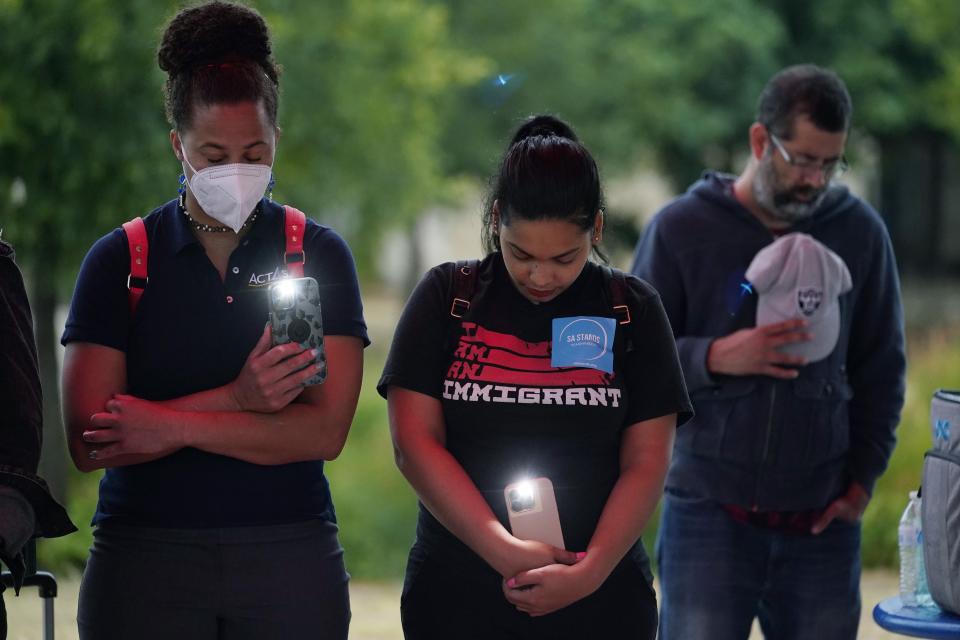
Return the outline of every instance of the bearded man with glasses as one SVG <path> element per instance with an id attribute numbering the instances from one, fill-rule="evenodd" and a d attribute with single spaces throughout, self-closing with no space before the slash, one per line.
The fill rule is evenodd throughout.
<path id="1" fill-rule="evenodd" d="M 657 550 L 662 596 L 660 639 L 746 640 L 756 617 L 766 638 L 855 639 L 860 613 L 860 519 L 892 452 L 903 399 L 905 366 L 903 320 L 895 258 L 884 223 L 872 207 L 835 180 L 848 168 L 844 153 L 852 111 L 850 95 L 837 74 L 813 65 L 798 65 L 781 70 L 768 82 L 759 99 L 756 121 L 749 129 L 750 161 L 738 177 L 708 171 L 689 191 L 660 210 L 640 236 L 632 271 L 658 289 L 671 323 L 696 416 L 679 430 L 667 479 Z M 787 309 L 777 320 L 770 320 L 770 309 Z"/>

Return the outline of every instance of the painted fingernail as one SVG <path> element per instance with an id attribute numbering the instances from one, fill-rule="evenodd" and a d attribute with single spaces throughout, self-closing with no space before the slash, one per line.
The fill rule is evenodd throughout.
<path id="1" fill-rule="evenodd" d="M 585 556 L 586 558 L 587 553 L 585 551 L 583 552 L 577 552 L 576 555 L 576 560 L 582 560 Z"/>
<path id="2" fill-rule="evenodd" d="M 516 586 L 516 582 L 515 578 L 510 578 L 512 579 L 507 580 L 507 586 L 511 588 L 515 588 Z"/>
<path id="3" fill-rule="evenodd" d="M 320 352 L 318 348 L 314 348 L 311 352 L 313 356 L 314 357 L 318 357 L 320 354 Z"/>

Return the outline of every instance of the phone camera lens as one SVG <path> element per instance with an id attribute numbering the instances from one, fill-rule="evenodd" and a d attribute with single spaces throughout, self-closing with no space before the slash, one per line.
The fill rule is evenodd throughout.
<path id="1" fill-rule="evenodd" d="M 530 510 L 534 507 L 534 495 L 530 492 L 523 492 L 513 488 L 509 493 L 510 505 L 512 512 L 519 513 Z"/>
<path id="2" fill-rule="evenodd" d="M 289 309 L 293 307 L 296 300 L 297 289 L 293 281 L 287 280 L 282 280 L 271 288 L 271 293 L 273 297 L 273 303 L 276 308 L 281 309 Z"/>

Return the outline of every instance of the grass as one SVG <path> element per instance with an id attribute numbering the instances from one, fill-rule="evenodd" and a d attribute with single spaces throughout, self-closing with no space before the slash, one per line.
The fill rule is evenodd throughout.
<path id="1" fill-rule="evenodd" d="M 367 578 L 394 578 L 403 574 L 407 553 L 414 539 L 417 505 L 416 496 L 393 462 L 393 453 L 386 413 L 386 402 L 377 393 L 375 388 L 385 357 L 386 345 L 376 345 L 368 349 L 364 380 L 357 412 L 346 447 L 338 459 L 326 466 L 337 512 L 348 569 L 352 575 Z"/>
<path id="2" fill-rule="evenodd" d="M 364 383 L 356 416 L 345 450 L 339 458 L 327 466 L 349 571 L 356 577 L 373 579 L 396 578 L 402 575 L 408 550 L 414 536 L 416 517 L 416 497 L 394 466 L 385 403 L 374 390 L 389 344 L 390 328 L 384 328 L 366 354 Z M 939 388 L 960 388 L 960 326 L 952 329 L 936 329 L 910 336 L 908 343 L 908 374 L 907 397 L 898 434 L 899 440 L 888 469 L 877 485 L 873 499 L 865 515 L 862 544 L 864 567 L 897 567 L 897 523 L 907 500 L 907 493 L 919 486 L 924 452 L 930 447 L 929 406 L 933 392 Z M 80 531 L 64 538 L 45 541 L 40 545 L 40 565 L 57 570 L 83 566 L 91 538 L 88 523 L 95 507 L 99 474 L 76 474 L 72 478 L 69 510 Z M 643 537 L 650 552 L 656 531 L 656 516 Z M 384 317 L 397 317 L 388 313 L 379 313 Z"/>

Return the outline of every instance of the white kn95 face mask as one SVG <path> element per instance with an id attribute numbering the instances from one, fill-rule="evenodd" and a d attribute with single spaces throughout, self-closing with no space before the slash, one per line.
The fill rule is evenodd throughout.
<path id="1" fill-rule="evenodd" d="M 239 163 L 211 166 L 197 171 L 189 161 L 182 146 L 184 162 L 193 172 L 193 177 L 186 180 L 190 190 L 205 213 L 209 216 L 238 233 L 264 194 L 269 183 L 272 173 L 272 166 L 260 164 Z"/>

